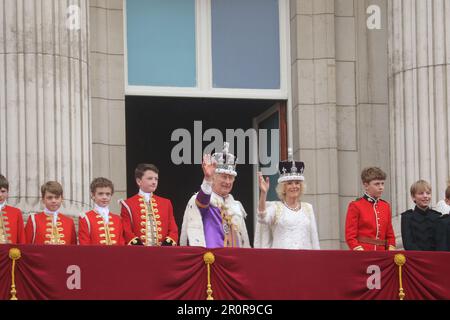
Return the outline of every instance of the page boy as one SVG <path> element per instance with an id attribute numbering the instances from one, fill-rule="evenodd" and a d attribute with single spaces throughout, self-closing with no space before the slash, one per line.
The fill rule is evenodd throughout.
<path id="1" fill-rule="evenodd" d="M 178 241 L 178 229 L 174 217 L 172 204 L 170 200 L 154 194 L 158 186 L 159 170 L 152 164 L 139 164 L 135 170 L 135 176 L 136 182 L 139 187 L 139 193 L 129 199 L 120 201 L 122 206 L 121 213 L 122 221 L 124 229 L 125 241 L 130 244 L 152 246 L 175 246 Z"/>
<path id="2" fill-rule="evenodd" d="M 110 212 L 109 207 L 112 196 L 114 192 L 114 187 L 111 181 L 102 177 L 94 179 L 91 183 L 90 188 L 91 196 L 94 202 L 94 209 L 86 213 L 80 214 L 78 236 L 80 245 L 124 245 L 123 231 L 122 222 L 120 216 Z"/>
<path id="3" fill-rule="evenodd" d="M 355 201 L 351 202 L 348 207 L 346 221 L 345 230 L 346 242 L 351 250 L 395 250 L 395 235 L 393 231 L 391 211 L 389 203 L 380 198 L 384 190 L 384 184 L 386 179 L 386 175 L 379 167 L 370 167 L 364 169 L 361 174 L 361 178 L 365 192 L 363 196 Z"/>
<path id="4" fill-rule="evenodd" d="M 440 212 L 433 210 L 430 206 L 432 195 L 432 191 L 430 183 L 424 180 L 419 180 L 411 185 L 410 192 L 412 200 L 415 204 L 415 208 L 407 210 L 401 214 L 401 229 L 403 245 L 405 250 L 428 251 L 436 251 L 436 224 L 441 214 Z"/>
<path id="5" fill-rule="evenodd" d="M 22 244 L 26 243 L 25 233 L 24 226 L 23 218 L 20 209 L 11 206 L 7 204 L 7 200 L 9 191 L 9 183 L 5 176 L 0 174 L 0 244 Z"/>
<path id="6" fill-rule="evenodd" d="M 77 241 L 74 223 L 72 219 L 60 213 L 60 209 L 63 199 L 63 189 L 60 183 L 53 181 L 49 181 L 41 186 L 42 201 L 45 207 L 43 212 L 31 214 L 27 222 L 25 229 L 27 243 L 32 244 L 70 245 L 76 245 Z"/>

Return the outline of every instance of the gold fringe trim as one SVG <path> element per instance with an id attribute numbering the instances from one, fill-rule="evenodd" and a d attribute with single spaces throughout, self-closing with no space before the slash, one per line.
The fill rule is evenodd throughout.
<path id="1" fill-rule="evenodd" d="M 12 280 L 11 289 L 11 296 L 10 300 L 18 300 L 17 296 L 16 295 L 17 293 L 15 283 L 15 266 L 16 260 L 20 259 L 21 257 L 21 251 L 17 248 L 11 248 L 9 251 L 9 256 L 11 260 L 12 258 L 12 267 L 11 276 Z"/>
<path id="2" fill-rule="evenodd" d="M 205 263 L 207 266 L 207 300 L 214 300 L 213 295 L 212 296 L 213 291 L 211 287 L 211 281 L 210 277 L 211 273 L 210 268 L 211 264 L 213 264 L 215 260 L 215 257 L 213 253 L 212 252 L 208 252 L 204 254 L 203 259 Z"/>
<path id="3" fill-rule="evenodd" d="M 402 254 L 397 254 L 394 256 L 394 260 L 395 264 L 399 267 L 399 298 L 400 300 L 404 300 L 405 295 L 402 283 L 402 267 L 406 262 L 406 257 Z"/>

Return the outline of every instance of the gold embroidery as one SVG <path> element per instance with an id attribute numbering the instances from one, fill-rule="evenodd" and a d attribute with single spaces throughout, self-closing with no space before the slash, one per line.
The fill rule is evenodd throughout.
<path id="1" fill-rule="evenodd" d="M 60 233 L 65 229 L 61 228 L 58 228 L 58 224 L 58 222 L 54 224 L 52 217 L 47 216 L 47 220 L 51 220 L 52 221 L 50 234 L 45 234 L 46 238 L 51 238 L 48 240 L 48 244 L 56 245 L 60 245 L 65 244 L 65 241 L 61 239 L 64 238 L 64 234 Z M 60 226 L 62 223 L 59 224 Z M 58 219 L 59 221 L 59 216 Z"/>
<path id="2" fill-rule="evenodd" d="M 166 237 L 166 241 L 167 241 L 173 245 L 171 246 L 176 246 L 177 245 L 176 241 L 169 237 Z"/>
<path id="3" fill-rule="evenodd" d="M 5 228 L 7 227 L 5 226 L 9 224 L 9 222 L 4 220 L 8 220 L 8 217 L 6 216 L 6 212 L 2 211 L 1 213 L 0 211 L 0 244 L 6 244 L 10 243 L 10 240 L 8 239 L 11 235 L 7 232 L 9 228 Z"/>
<path id="4" fill-rule="evenodd" d="M 144 206 L 144 209 L 141 210 L 142 215 L 141 216 L 142 221 L 140 223 L 145 222 L 145 232 L 141 238 L 143 239 L 146 246 L 153 246 L 161 244 L 160 239 L 163 237 L 157 232 L 160 231 L 156 229 L 156 218 L 154 214 L 154 209 L 157 205 L 151 196 L 149 203 L 144 200 L 142 196 L 141 196 L 139 201 L 142 202 L 140 207 Z M 141 233 L 144 230 L 144 229 L 141 229 Z"/>
<path id="5" fill-rule="evenodd" d="M 233 223 L 232 221 L 232 217 L 233 216 L 228 213 L 228 208 L 223 204 L 219 206 L 216 206 L 219 208 L 222 219 L 222 223 L 224 234 L 224 247 L 239 247 L 239 245 L 238 226 Z"/>
<path id="6" fill-rule="evenodd" d="M 100 237 L 105 238 L 105 240 L 100 240 L 100 244 L 110 245 L 114 244 L 112 242 L 112 238 L 116 236 L 115 235 L 111 233 L 114 229 L 109 226 L 113 224 L 112 221 L 107 223 L 105 219 L 95 210 L 93 211 L 97 213 L 96 218 L 102 220 L 98 221 L 97 220 L 97 224 L 103 225 L 99 227 L 99 231 L 104 231 L 105 233 L 100 234 Z"/>

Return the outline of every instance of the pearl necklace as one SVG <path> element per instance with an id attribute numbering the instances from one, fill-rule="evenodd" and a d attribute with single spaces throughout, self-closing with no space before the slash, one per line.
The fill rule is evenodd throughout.
<path id="1" fill-rule="evenodd" d="M 283 204 L 289 209 L 293 211 L 297 211 L 301 208 L 301 204 L 300 204 L 294 208 L 293 208 L 288 205 L 287 204 L 284 200 L 283 203 Z"/>

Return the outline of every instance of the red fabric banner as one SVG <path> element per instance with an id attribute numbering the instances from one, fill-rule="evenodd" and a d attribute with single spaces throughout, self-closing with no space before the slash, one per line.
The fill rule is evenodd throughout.
<path id="1" fill-rule="evenodd" d="M 412 251 L 378 252 L 280 250 L 266 249 L 217 249 L 211 250 L 195 247 L 149 247 L 127 246 L 122 247 L 76 246 L 0 245 L 0 299 L 10 299 L 12 262 L 9 256 L 9 248 L 19 248 L 22 257 L 17 260 L 14 273 L 18 299 L 162 299 L 176 299 L 205 300 L 207 296 L 207 269 L 203 256 L 207 252 L 213 252 L 215 260 L 211 267 L 211 285 L 214 299 L 244 299 L 267 300 L 290 299 L 399 299 L 399 268 L 394 262 L 394 255 L 403 254 L 407 259 L 402 268 L 402 282 L 406 300 L 417 299 L 450 299 L 450 252 L 416 252 Z"/>

